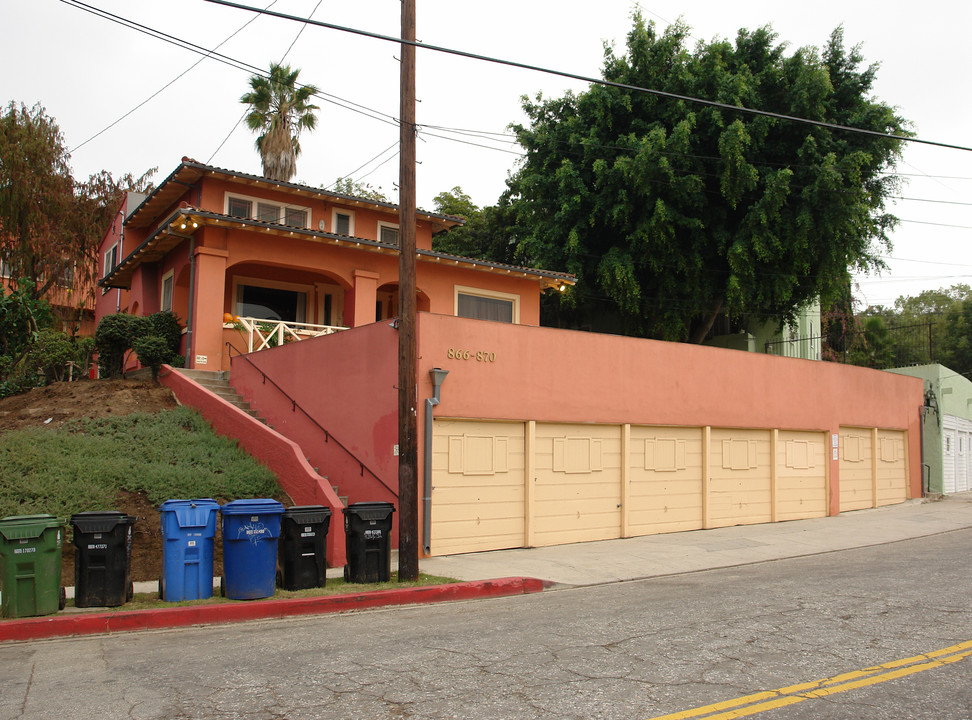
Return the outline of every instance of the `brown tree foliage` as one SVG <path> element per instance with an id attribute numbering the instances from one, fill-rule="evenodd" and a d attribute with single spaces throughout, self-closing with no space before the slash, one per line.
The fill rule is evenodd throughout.
<path id="1" fill-rule="evenodd" d="M 137 180 L 128 174 L 116 180 L 104 170 L 82 182 L 76 181 L 71 173 L 70 158 L 60 128 L 39 103 L 30 108 L 11 101 L 0 115 L 0 253 L 13 286 L 24 291 L 33 299 L 44 297 L 55 284 L 72 285 L 79 291 L 74 297 L 80 307 L 88 296 L 93 296 L 97 270 L 97 246 L 121 200 L 123 187 L 146 190 L 154 168 Z"/>

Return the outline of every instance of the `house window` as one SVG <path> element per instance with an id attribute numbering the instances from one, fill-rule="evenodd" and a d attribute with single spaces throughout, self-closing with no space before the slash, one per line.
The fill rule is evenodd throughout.
<path id="1" fill-rule="evenodd" d="M 286 288 L 239 284 L 237 288 L 237 315 L 268 320 L 305 323 L 307 293 Z"/>
<path id="2" fill-rule="evenodd" d="M 116 243 L 107 250 L 104 257 L 104 269 L 103 276 L 107 277 L 117 265 L 118 259 L 118 245 Z"/>
<path id="3" fill-rule="evenodd" d="M 0 277 L 6 278 L 10 278 L 12 273 L 11 267 L 9 261 L 5 258 L 0 258 Z"/>
<path id="4" fill-rule="evenodd" d="M 246 219 L 254 219 L 259 221 L 280 224 L 284 223 L 293 226 L 307 228 L 309 213 L 309 208 L 301 206 L 294 206 L 253 197 L 232 196 L 226 195 L 226 215 Z M 254 216 L 254 207 L 256 211 Z"/>
<path id="5" fill-rule="evenodd" d="M 518 296 L 499 292 L 456 286 L 456 316 L 461 317 L 511 323 L 518 323 Z"/>
<path id="6" fill-rule="evenodd" d="M 332 233 L 350 236 L 354 234 L 354 217 L 353 213 L 334 210 L 332 218 Z"/>
<path id="7" fill-rule="evenodd" d="M 280 206 L 273 204 L 260 202 L 257 206 L 257 219 L 266 222 L 279 223 L 280 219 Z"/>
<path id="8" fill-rule="evenodd" d="M 397 245 L 399 242 L 399 226 L 388 223 L 378 222 L 379 241 L 384 243 Z"/>
<path id="9" fill-rule="evenodd" d="M 241 199 L 243 198 L 230 197 L 228 200 L 227 214 L 233 217 L 243 218 L 247 219 L 251 217 L 252 208 L 252 204 L 249 200 Z"/>
<path id="10" fill-rule="evenodd" d="M 162 277 L 162 283 L 160 309 L 163 311 L 172 311 L 172 302 L 174 278 L 174 271 L 171 270 Z"/>
<path id="11" fill-rule="evenodd" d="M 285 210 L 285 224 L 289 226 L 300 227 L 307 227 L 307 211 L 305 210 L 288 207 Z"/>
<path id="12" fill-rule="evenodd" d="M 67 263 L 62 271 L 59 285 L 65 288 L 74 288 L 75 280 L 75 266 L 71 263 Z"/>

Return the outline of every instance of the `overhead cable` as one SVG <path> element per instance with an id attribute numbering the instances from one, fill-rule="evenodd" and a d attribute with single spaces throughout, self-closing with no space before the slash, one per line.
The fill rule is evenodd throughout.
<path id="1" fill-rule="evenodd" d="M 621 83 L 484 55 L 395 37 L 321 21 L 313 21 L 309 19 L 223 0 L 205 0 L 211 3 L 297 22 L 304 22 L 325 28 L 433 51 L 504 65 L 610 87 L 644 93 L 666 98 L 737 112 L 784 120 L 853 133 L 972 152 L 972 147 L 967 147 L 901 135 L 886 133 L 740 106 Z"/>

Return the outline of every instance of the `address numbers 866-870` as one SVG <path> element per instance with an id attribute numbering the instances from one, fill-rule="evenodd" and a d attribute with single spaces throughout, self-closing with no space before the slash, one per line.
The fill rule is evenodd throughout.
<path id="1" fill-rule="evenodd" d="M 487 351 L 475 351 L 453 348 L 449 348 L 447 354 L 448 359 L 467 360 L 475 360 L 479 362 L 495 362 L 496 358 L 496 353 Z"/>

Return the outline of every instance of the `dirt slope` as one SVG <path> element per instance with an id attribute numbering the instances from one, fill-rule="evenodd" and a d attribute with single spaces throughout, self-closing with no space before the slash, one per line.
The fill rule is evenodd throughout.
<path id="1" fill-rule="evenodd" d="M 34 426 L 59 427 L 69 420 L 77 418 L 94 418 L 139 412 L 152 413 L 177 406 L 177 402 L 170 390 L 156 383 L 144 380 L 85 380 L 81 381 L 56 383 L 44 388 L 36 388 L 27 393 L 0 399 L 0 432 Z M 161 573 L 161 545 L 159 513 L 142 494 L 121 492 L 114 506 L 103 510 L 123 512 L 136 517 L 131 562 L 133 580 L 157 580 Z M 74 546 L 66 542 L 63 554 L 62 585 L 74 586 Z"/>

